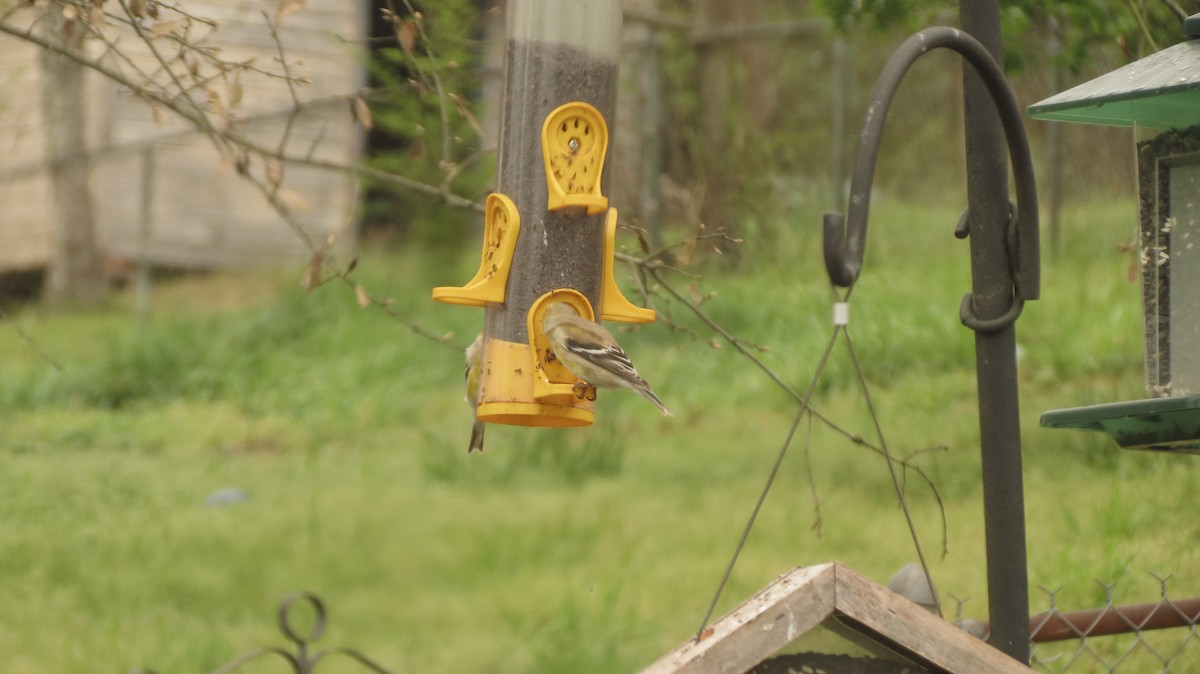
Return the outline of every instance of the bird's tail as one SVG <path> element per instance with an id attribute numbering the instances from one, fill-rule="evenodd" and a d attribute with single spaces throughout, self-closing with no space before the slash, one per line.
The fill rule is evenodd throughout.
<path id="1" fill-rule="evenodd" d="M 468 454 L 476 451 L 483 452 L 483 447 L 485 422 L 477 419 L 473 425 L 468 450 Z"/>
<path id="2" fill-rule="evenodd" d="M 670 417 L 674 415 L 657 396 L 647 386 L 638 389 L 640 393 L 654 404 L 664 416 Z"/>

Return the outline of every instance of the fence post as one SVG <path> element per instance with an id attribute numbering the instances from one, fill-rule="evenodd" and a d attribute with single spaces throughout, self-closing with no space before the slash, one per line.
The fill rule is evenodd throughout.
<path id="1" fill-rule="evenodd" d="M 136 310 L 139 318 L 144 318 L 148 315 L 150 308 L 151 267 L 149 241 L 153 223 L 153 201 L 155 166 L 155 150 L 153 144 L 147 144 L 142 151 L 142 170 L 140 180 L 140 203 L 139 218 L 136 242 L 135 279 Z"/>

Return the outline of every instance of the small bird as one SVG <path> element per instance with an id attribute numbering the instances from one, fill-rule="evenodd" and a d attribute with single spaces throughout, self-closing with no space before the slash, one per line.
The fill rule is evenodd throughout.
<path id="1" fill-rule="evenodd" d="M 466 391 L 466 401 L 474 414 L 478 399 L 482 373 L 483 337 L 482 332 L 465 351 L 466 359 L 465 375 Z M 468 449 L 468 454 L 476 451 L 483 452 L 483 446 L 485 422 L 475 417 Z"/>
<path id="2" fill-rule="evenodd" d="M 629 358 L 608 330 L 597 323 L 581 317 L 570 304 L 561 301 L 550 304 L 543 316 L 543 328 L 552 346 L 555 357 L 573 374 L 582 380 L 584 388 L 628 388 L 636 391 L 652 402 L 664 416 L 672 416 L 671 412 L 651 390 L 650 386 L 639 374 Z"/>
<path id="3" fill-rule="evenodd" d="M 886 587 L 932 613 L 939 613 L 938 602 L 933 590 L 933 585 L 921 566 L 914 562 L 910 562 L 896 572 Z"/>

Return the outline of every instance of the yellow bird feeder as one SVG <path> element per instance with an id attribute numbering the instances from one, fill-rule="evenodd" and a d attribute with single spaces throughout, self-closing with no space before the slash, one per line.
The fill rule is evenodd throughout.
<path id="1" fill-rule="evenodd" d="M 476 414 L 483 421 L 526 426 L 567 427 L 590 425 L 594 420 L 594 402 L 580 397 L 573 388 L 577 380 L 557 359 L 547 359 L 549 344 L 541 328 L 543 311 L 552 301 L 567 301 L 585 318 L 638 323 L 653 322 L 656 312 L 631 304 L 620 291 L 614 277 L 615 240 L 618 218 L 602 188 L 610 140 L 607 120 L 613 118 L 621 28 L 621 0 L 510 0 L 507 7 L 508 33 L 496 192 L 487 198 L 483 247 L 479 271 L 465 286 L 433 288 L 435 301 L 485 308 L 483 366 Z"/>

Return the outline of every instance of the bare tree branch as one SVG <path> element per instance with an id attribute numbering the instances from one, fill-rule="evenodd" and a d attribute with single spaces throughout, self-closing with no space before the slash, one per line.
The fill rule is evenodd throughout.
<path id="1" fill-rule="evenodd" d="M 280 148 L 272 149 L 252 141 L 231 130 L 223 130 L 212 125 L 205 111 L 188 97 L 188 106 L 181 105 L 175 97 L 166 92 L 154 90 L 129 78 L 123 73 L 99 61 L 62 48 L 34 33 L 6 22 L 0 22 L 0 32 L 16 37 L 76 61 L 151 103 L 166 108 L 213 139 L 220 148 L 230 152 L 234 146 L 265 159 L 275 159 L 284 163 L 319 168 L 336 172 L 364 176 L 380 182 L 441 199 L 448 206 L 483 212 L 482 204 L 450 192 L 449 184 L 433 185 L 400 175 L 366 166 L 348 164 L 313 158 L 311 151 L 305 156 L 290 154 Z M 304 106 L 320 105 L 333 100 L 351 100 L 358 93 L 334 96 L 307 102 Z"/>

